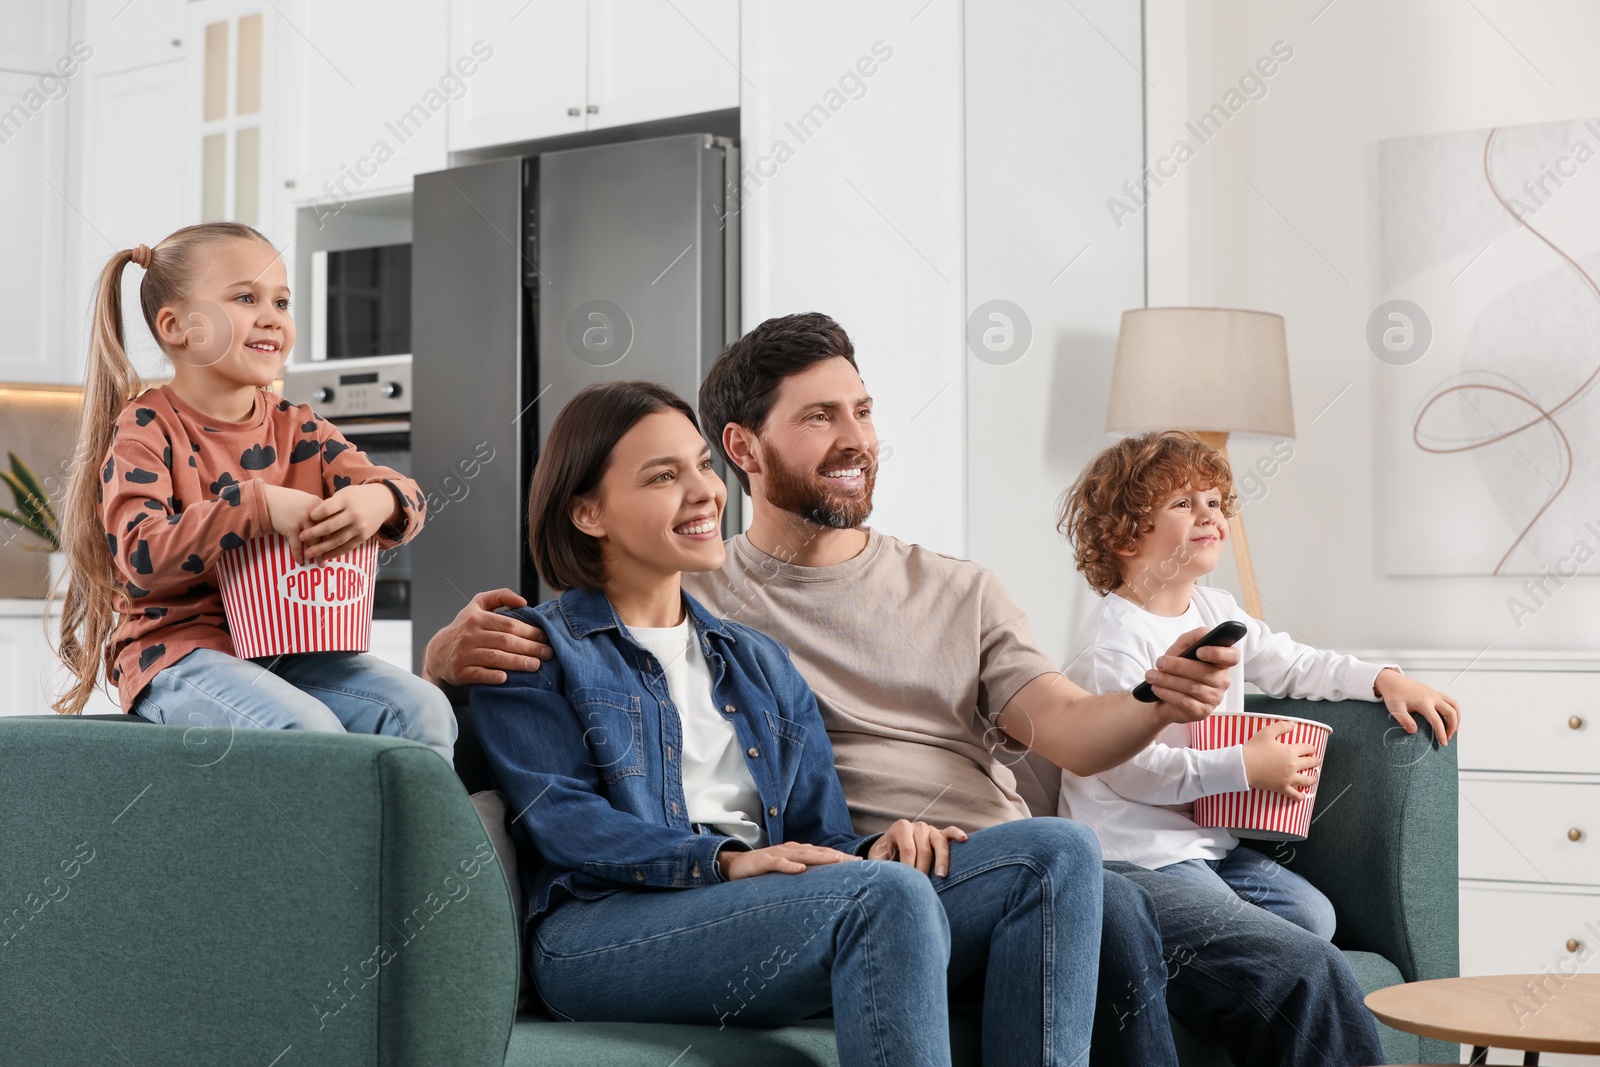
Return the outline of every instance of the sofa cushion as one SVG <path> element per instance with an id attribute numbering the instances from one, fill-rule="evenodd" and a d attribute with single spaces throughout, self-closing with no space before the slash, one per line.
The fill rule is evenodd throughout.
<path id="1" fill-rule="evenodd" d="M 471 800 L 492 844 L 508 885 L 516 918 L 518 950 L 518 980 L 516 1006 L 519 1012 L 528 1008 L 532 989 L 528 966 L 528 945 L 523 933 L 524 904 L 514 843 L 510 833 L 504 796 L 495 790 L 483 790 L 471 795 Z"/>
<path id="2" fill-rule="evenodd" d="M 556 1063 L 568 1067 L 625 1067 L 646 1063 L 688 1067 L 759 1064 L 763 1067 L 837 1067 L 839 1062 L 831 1018 L 812 1019 L 774 1028 L 646 1023 L 558 1022 L 536 1013 L 519 1014 L 511 1036 L 504 1067 L 535 1067 Z M 952 1063 L 976 1067 L 981 1061 L 981 1032 L 975 1009 L 953 1004 L 951 1014 Z"/>
<path id="3" fill-rule="evenodd" d="M 1403 983 L 1404 979 L 1397 966 L 1384 956 L 1370 952 L 1346 950 L 1344 954 L 1349 961 L 1364 994 Z M 1424 1058 L 1421 1040 L 1418 1036 L 1394 1029 L 1380 1022 L 1378 1028 L 1388 1062 L 1393 1064 L 1418 1062 Z"/>

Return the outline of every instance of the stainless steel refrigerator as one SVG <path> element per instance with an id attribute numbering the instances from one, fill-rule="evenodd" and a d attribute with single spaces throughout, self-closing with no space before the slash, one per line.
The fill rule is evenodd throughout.
<path id="1" fill-rule="evenodd" d="M 539 583 L 527 551 L 527 489 L 543 441 L 560 407 L 585 385 L 605 380 L 648 379 L 670 386 L 693 405 L 710 362 L 738 331 L 737 147 L 708 134 L 690 134 L 543 153 L 419 175 L 415 180 L 413 254 L 413 472 L 431 507 L 426 526 L 412 546 L 413 662 L 419 671 L 427 640 L 478 591 L 509 586 L 536 604 L 552 594 Z M 723 530 L 728 537 L 740 529 L 738 484 L 725 474 L 731 491 Z"/>

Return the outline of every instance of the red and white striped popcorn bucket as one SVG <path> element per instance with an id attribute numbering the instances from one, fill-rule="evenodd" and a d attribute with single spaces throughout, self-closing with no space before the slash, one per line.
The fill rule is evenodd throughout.
<path id="1" fill-rule="evenodd" d="M 1193 820 L 1201 827 L 1229 829 L 1236 837 L 1278 841 L 1302 840 L 1308 836 L 1316 792 L 1316 786 L 1302 800 L 1257 789 L 1204 796 L 1194 801 Z M 1331 727 L 1320 722 L 1288 716 L 1269 716 L 1252 714 L 1214 713 L 1205 719 L 1189 723 L 1190 747 L 1205 750 L 1225 748 L 1247 742 L 1256 732 L 1276 722 L 1289 722 L 1295 725 L 1279 739 L 1286 744 L 1313 744 L 1317 758 L 1324 758 Z M 1314 778 L 1319 778 L 1320 766 L 1307 772 Z"/>
<path id="2" fill-rule="evenodd" d="M 294 563 L 286 537 L 272 533 L 223 552 L 217 566 L 224 611 L 237 657 L 246 658 L 326 651 L 366 651 L 370 645 L 377 553 L 375 538 L 336 557 L 305 566 Z"/>

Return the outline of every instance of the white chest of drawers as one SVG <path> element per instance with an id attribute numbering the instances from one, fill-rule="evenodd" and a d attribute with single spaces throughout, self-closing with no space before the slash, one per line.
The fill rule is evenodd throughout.
<path id="1" fill-rule="evenodd" d="M 1397 663 L 1411 676 L 1455 697 L 1463 710 L 1462 730 L 1457 740 L 1459 779 L 1461 974 L 1543 973 L 1558 976 L 1546 985 L 1557 990 L 1560 975 L 1578 972 L 1600 973 L 1600 721 L 1600 654 L 1365 652 L 1355 653 L 1368 661 Z M 1594 1065 L 1594 1058 L 1545 1055 L 1543 1065 Z"/>

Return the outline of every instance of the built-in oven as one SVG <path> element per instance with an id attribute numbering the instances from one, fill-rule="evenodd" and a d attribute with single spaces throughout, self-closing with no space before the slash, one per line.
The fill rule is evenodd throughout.
<path id="1" fill-rule="evenodd" d="M 352 444 L 361 449 L 373 462 L 391 468 L 410 478 L 413 473 L 411 443 L 412 389 L 411 356 L 405 355 L 287 365 L 284 370 L 283 395 L 292 402 L 310 404 L 319 415 L 333 423 Z M 376 584 L 374 617 L 378 619 L 409 619 L 411 615 L 411 548 L 404 545 L 379 553 Z"/>

